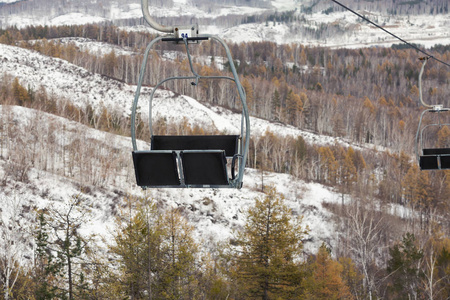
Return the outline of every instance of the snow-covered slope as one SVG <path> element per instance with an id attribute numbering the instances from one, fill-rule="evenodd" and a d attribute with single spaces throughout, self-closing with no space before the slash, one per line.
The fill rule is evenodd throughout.
<path id="1" fill-rule="evenodd" d="M 264 14 L 280 14 L 285 11 L 290 11 L 297 20 L 286 23 L 268 22 L 264 21 L 239 25 L 227 28 L 215 26 L 200 26 L 200 33 L 216 34 L 224 38 L 235 42 L 252 41 L 274 41 L 281 44 L 296 43 L 317 46 L 358 48 L 376 46 L 390 46 L 401 42 L 349 12 L 329 12 L 325 10 L 313 13 L 303 13 L 301 7 L 310 5 L 309 1 L 279 0 L 271 0 L 271 8 L 260 8 L 245 6 L 221 6 L 216 8 L 202 9 L 184 0 L 173 0 L 174 7 L 159 7 L 150 5 L 149 10 L 154 17 L 185 17 L 201 19 L 212 19 L 225 16 L 256 16 Z M 448 44 L 450 40 L 450 34 L 447 29 L 450 24 L 450 14 L 393 16 L 385 13 L 358 11 L 373 21 L 409 42 L 421 44 L 428 47 L 438 44 Z M 82 24 L 106 22 L 123 19 L 138 19 L 142 17 L 140 1 L 136 1 L 120 6 L 113 2 L 109 8 L 104 9 L 110 13 L 81 12 L 71 12 L 59 15 L 8 14 L 0 18 L 0 27 L 15 26 L 22 27 L 30 25 L 59 25 Z M 330 1 L 329 6 L 323 6 L 332 10 L 339 7 Z M 146 30 L 153 31 L 148 26 Z M 129 27 L 125 29 L 136 30 Z"/>
<path id="2" fill-rule="evenodd" d="M 302 14 L 303 21 L 291 23 L 251 23 L 225 29 L 220 34 L 223 38 L 236 42 L 259 41 L 274 41 L 279 44 L 298 43 L 313 46 L 321 46 L 337 48 L 356 48 L 378 46 L 390 47 L 390 45 L 402 43 L 397 39 L 368 23 L 349 12 L 336 12 L 331 14 L 315 13 L 310 15 Z M 439 44 L 450 44 L 450 34 L 447 29 L 450 25 L 450 15 L 392 16 L 377 14 L 371 14 L 369 18 L 396 35 L 409 42 L 423 45 L 429 47 Z M 320 33 L 325 25 L 330 28 L 328 36 L 318 38 L 314 32 Z"/>
<path id="3" fill-rule="evenodd" d="M 136 88 L 110 78 L 89 72 L 64 60 L 47 57 L 36 52 L 17 47 L 0 44 L 0 73 L 6 73 L 17 78 L 23 86 L 37 89 L 42 85 L 49 94 L 54 94 L 67 99 L 79 107 L 84 107 L 89 104 L 96 109 L 107 108 L 113 111 L 118 111 L 124 115 L 129 115 Z M 199 124 L 202 126 L 231 134 L 238 134 L 240 129 L 241 115 L 219 107 L 208 107 L 189 97 L 182 95 L 177 95 L 170 91 L 164 90 L 157 90 L 153 106 L 153 118 L 165 117 L 169 122 L 176 122 L 184 117 L 188 118 L 189 125 Z M 251 122 L 252 135 L 259 136 L 263 135 L 267 130 L 281 136 L 291 135 L 295 137 L 301 135 L 308 143 L 324 144 L 345 143 L 347 142 L 332 137 L 322 136 L 309 132 L 303 131 L 297 128 L 252 117 Z M 151 91 L 151 87 L 142 87 L 139 105 L 144 116 L 148 116 L 148 97 Z"/>
<path id="4" fill-rule="evenodd" d="M 1 63 L 0 70 L 18 78 L 22 85 L 36 89 L 40 86 L 44 87 L 49 94 L 53 93 L 59 96 L 70 98 L 71 102 L 80 107 L 84 107 L 89 104 L 97 108 L 103 106 L 110 108 L 113 103 L 121 107 L 129 107 L 128 99 L 132 98 L 134 92 L 133 88 L 119 82 L 97 74 L 93 74 L 64 60 L 51 58 L 40 54 L 36 52 L 17 47 L 4 45 L 0 45 L 0 59 Z"/>
<path id="5" fill-rule="evenodd" d="M 4 3 L 2 4 L 11 3 L 22 1 L 20 0 L 1 0 L 0 3 L 0 4 Z"/>
<path id="6" fill-rule="evenodd" d="M 80 124 L 44 113 L 21 107 L 12 107 L 13 121 L 20 129 L 18 133 L 24 135 L 27 128 L 39 114 L 41 130 L 46 131 L 46 126 L 53 124 L 55 136 L 65 136 L 55 140 L 70 146 L 73 139 L 80 138 L 79 132 L 84 132 L 83 137 L 103 143 L 114 142 L 115 156 L 125 157 L 130 163 L 124 170 L 130 173 L 120 177 L 131 179 L 120 182 L 120 185 L 108 184 L 108 188 L 96 188 L 92 186 L 86 190 L 89 185 L 84 185 L 84 193 L 80 188 L 80 184 L 77 178 L 56 175 L 39 169 L 30 168 L 27 183 L 6 179 L 6 184 L 0 191 L 0 199 L 5 199 L 20 195 L 21 204 L 27 207 L 42 209 L 48 207 L 59 207 L 65 205 L 73 195 L 81 194 L 84 199 L 83 205 L 92 210 L 90 221 L 85 224 L 83 230 L 87 233 L 95 233 L 107 238 L 111 233 L 114 226 L 114 215 L 124 204 L 123 193 L 151 197 L 159 200 L 159 206 L 164 208 L 179 207 L 191 223 L 195 225 L 195 233 L 199 241 L 205 241 L 205 245 L 225 240 L 233 235 L 233 230 L 237 229 L 244 223 L 246 209 L 254 203 L 255 198 L 262 197 L 261 188 L 262 175 L 259 171 L 248 168 L 244 178 L 244 186 L 241 190 L 227 189 L 154 189 L 143 191 L 134 184 L 131 156 L 131 143 L 129 138 L 103 133 Z M 339 202 L 341 196 L 318 184 L 304 182 L 285 174 L 264 173 L 264 186 L 275 186 L 277 190 L 285 196 L 287 205 L 292 209 L 294 215 L 304 215 L 304 224 L 310 227 L 313 240 L 305 245 L 308 251 L 316 251 L 323 241 L 331 245 L 334 244 L 332 215 L 321 206 L 323 202 Z M 6 161 L 0 158 L 0 178 L 4 178 Z M 6 107 L 0 106 L 0 116 L 4 116 Z M 63 147 L 55 147 L 56 151 L 62 151 Z"/>
<path id="7" fill-rule="evenodd" d="M 20 107 L 12 107 L 13 121 L 19 128 L 18 134 L 26 135 L 27 129 L 37 117 L 40 132 L 52 132 L 58 145 L 55 151 L 61 151 L 75 139 L 84 139 L 87 144 L 97 139 L 99 145 L 106 144 L 99 151 L 104 147 L 113 147 L 117 159 L 127 162 L 127 167 L 121 170 L 120 179 L 105 183 L 108 188 L 94 188 L 86 195 L 86 204 L 95 211 L 91 223 L 87 224 L 85 230 L 108 235 L 111 231 L 106 230 L 113 226 L 113 214 L 123 203 L 120 194 L 125 193 L 150 196 L 161 200 L 164 207 L 183 207 L 186 215 L 195 226 L 198 238 L 217 241 L 232 236 L 232 231 L 242 225 L 247 207 L 253 203 L 256 197 L 262 197 L 261 188 L 262 174 L 258 171 L 247 168 L 243 190 L 192 189 L 156 189 L 143 192 L 135 184 L 131 156 L 131 138 L 111 135 L 62 118 Z M 22 85 L 37 88 L 41 85 L 50 93 L 65 97 L 70 101 L 79 106 L 90 104 L 97 108 L 103 106 L 120 110 L 124 114 L 128 114 L 134 95 L 135 87 L 91 73 L 81 68 L 62 60 L 46 57 L 38 53 L 12 46 L 0 45 L 0 72 L 17 77 Z M 336 202 L 340 197 L 321 185 L 298 181 L 290 175 L 265 173 L 263 177 L 265 185 L 273 185 L 281 193 L 285 195 L 288 204 L 296 215 L 304 215 L 305 224 L 309 226 L 315 241 L 306 247 L 313 251 L 324 241 L 333 245 L 333 225 L 330 214 L 322 206 L 322 202 Z M 29 172 L 29 183 L 6 181 L 7 185 L 0 190 L 0 198 L 18 193 L 27 206 L 40 208 L 59 205 L 80 192 L 79 177 L 58 176 L 43 170 L 31 168 Z M 241 116 L 223 108 L 217 107 L 208 107 L 189 97 L 174 94 L 168 91 L 161 91 L 157 96 L 154 106 L 155 115 L 160 115 L 174 121 L 179 120 L 181 116 L 188 116 L 191 123 L 237 134 Z M 252 117 L 252 135 L 256 136 L 264 134 L 268 130 L 280 135 L 303 136 L 308 142 L 321 144 L 336 143 L 333 138 L 319 136 L 293 128 Z M 4 177 L 6 161 L 0 159 L 0 178 Z M 148 95 L 150 88 L 144 88 L 143 96 Z M 4 116 L 5 108 L 0 107 L 0 116 Z M 147 147 L 143 141 L 138 147 Z M 141 105 L 145 106 L 144 98 Z"/>

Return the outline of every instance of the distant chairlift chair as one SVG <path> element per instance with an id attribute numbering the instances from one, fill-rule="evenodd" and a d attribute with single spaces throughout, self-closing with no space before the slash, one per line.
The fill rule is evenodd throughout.
<path id="1" fill-rule="evenodd" d="M 450 108 L 445 108 L 441 105 L 429 105 L 424 102 L 422 96 L 422 86 L 421 79 L 425 65 L 429 58 L 424 58 L 421 70 L 419 76 L 419 92 L 421 104 L 428 108 L 422 112 L 419 123 L 416 135 L 415 150 L 419 165 L 421 170 L 437 170 L 450 169 L 450 148 L 425 147 L 424 133 L 435 127 L 440 128 L 447 125 L 450 129 L 450 124 L 446 123 L 441 123 L 441 115 L 446 113 L 449 117 Z M 433 122 L 430 124 L 423 126 L 423 120 L 425 115 L 438 115 L 438 122 Z"/>
<path id="2" fill-rule="evenodd" d="M 210 35 L 199 35 L 197 25 L 168 27 L 155 23 L 148 13 L 148 0 L 142 0 L 142 8 L 145 19 L 154 29 L 171 34 L 159 37 L 150 42 L 146 50 L 140 72 L 137 89 L 132 107 L 131 124 L 133 150 L 132 154 L 135 170 L 137 185 L 143 188 L 157 187 L 172 188 L 208 187 L 215 188 L 242 188 L 243 178 L 250 137 L 250 125 L 245 93 L 238 76 L 228 47 L 220 38 Z M 197 85 L 200 79 L 221 79 L 230 80 L 235 83 L 242 105 L 241 135 L 176 136 L 169 136 L 153 135 L 152 122 L 152 101 L 156 90 L 164 83 L 171 80 L 191 80 L 193 85 Z M 149 123 L 151 138 L 151 150 L 138 150 L 136 139 L 136 113 L 138 101 L 150 51 L 155 44 L 160 41 L 167 42 L 184 43 L 192 76 L 182 76 L 166 78 L 155 85 L 150 97 L 149 106 Z M 188 45 L 211 39 L 218 41 L 224 48 L 229 62 L 233 77 L 217 76 L 201 76 L 194 70 Z M 227 161 L 231 161 L 229 168 Z"/>

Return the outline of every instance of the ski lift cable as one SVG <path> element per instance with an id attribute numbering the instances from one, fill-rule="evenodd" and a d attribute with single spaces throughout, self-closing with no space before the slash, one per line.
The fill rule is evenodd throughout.
<path id="1" fill-rule="evenodd" d="M 360 14 L 336 0 L 330 0 L 347 10 L 356 15 L 360 18 L 371 24 L 397 39 L 414 49 L 422 53 L 428 57 L 433 59 L 449 67 L 450 67 L 450 64 L 443 61 L 437 58 L 422 50 L 416 46 L 410 43 L 396 35 L 385 29 L 381 26 L 372 21 Z"/>

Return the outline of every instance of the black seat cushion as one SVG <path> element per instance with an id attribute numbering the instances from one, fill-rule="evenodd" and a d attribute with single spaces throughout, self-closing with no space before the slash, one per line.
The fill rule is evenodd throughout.
<path id="1" fill-rule="evenodd" d="M 225 151 L 183 151 L 181 154 L 185 184 L 188 185 L 229 185 L 228 181 L 226 165 Z"/>
<path id="2" fill-rule="evenodd" d="M 447 156 L 442 156 L 440 157 L 441 163 L 441 169 L 450 169 L 450 155 L 445 155 Z"/>
<path id="3" fill-rule="evenodd" d="M 166 152 L 144 151 L 134 151 L 133 156 L 137 185 L 142 186 L 163 186 L 180 185 L 180 181 L 176 161 L 176 153 L 170 151 Z"/>
<path id="4" fill-rule="evenodd" d="M 437 156 L 420 156 L 420 159 L 419 164 L 421 169 L 424 170 L 433 170 L 438 169 L 438 161 Z"/>

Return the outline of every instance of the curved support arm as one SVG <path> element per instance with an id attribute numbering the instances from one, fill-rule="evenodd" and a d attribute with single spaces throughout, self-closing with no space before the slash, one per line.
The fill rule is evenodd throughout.
<path id="1" fill-rule="evenodd" d="M 219 42 L 224 48 L 226 52 L 227 58 L 229 60 L 231 69 L 242 105 L 243 122 L 245 125 L 245 132 L 242 125 L 241 132 L 242 141 L 244 144 L 242 156 L 242 161 L 240 161 L 239 168 L 238 177 L 235 181 L 240 185 L 242 185 L 243 177 L 247 158 L 249 150 L 250 138 L 250 119 L 246 100 L 246 96 L 245 91 L 241 84 L 235 67 L 231 56 L 231 52 L 226 44 L 222 39 L 217 36 L 211 35 L 205 35 Z M 236 187 L 241 189 L 241 186 Z"/>
<path id="2" fill-rule="evenodd" d="M 140 92 L 143 81 L 146 68 L 149 54 L 154 44 L 159 41 L 164 37 L 159 37 L 155 39 L 148 45 L 146 50 L 144 56 L 140 71 L 139 76 L 137 87 L 131 111 L 131 134 L 133 149 L 135 152 L 137 149 L 136 134 L 136 130 L 135 126 L 136 122 L 136 116 L 138 100 L 140 95 Z M 142 0 L 145 1 L 147 0 Z"/>
<path id="3" fill-rule="evenodd" d="M 426 110 L 421 113 L 421 115 L 419 121 L 418 128 L 416 133 L 415 146 L 415 152 L 417 161 L 419 161 L 419 156 L 420 158 L 421 153 L 419 153 L 419 145 L 421 149 L 422 147 L 422 134 L 423 130 L 421 130 L 422 121 L 425 114 L 426 113 L 432 111 L 429 109 Z"/>
<path id="4" fill-rule="evenodd" d="M 156 30 L 163 32 L 169 33 L 173 33 L 174 31 L 174 27 L 172 26 L 165 26 L 158 23 L 150 16 L 148 5 L 148 0 L 142 0 L 141 3 L 142 10 L 144 18 L 149 25 Z"/>
<path id="5" fill-rule="evenodd" d="M 422 93 L 422 76 L 424 69 L 425 66 L 427 62 L 430 57 L 425 57 L 420 59 L 423 60 L 422 66 L 419 74 L 419 78 L 418 82 L 419 86 L 419 95 L 420 101 L 422 105 L 429 108 L 433 108 L 433 106 L 431 105 L 426 104 L 423 100 Z"/>

